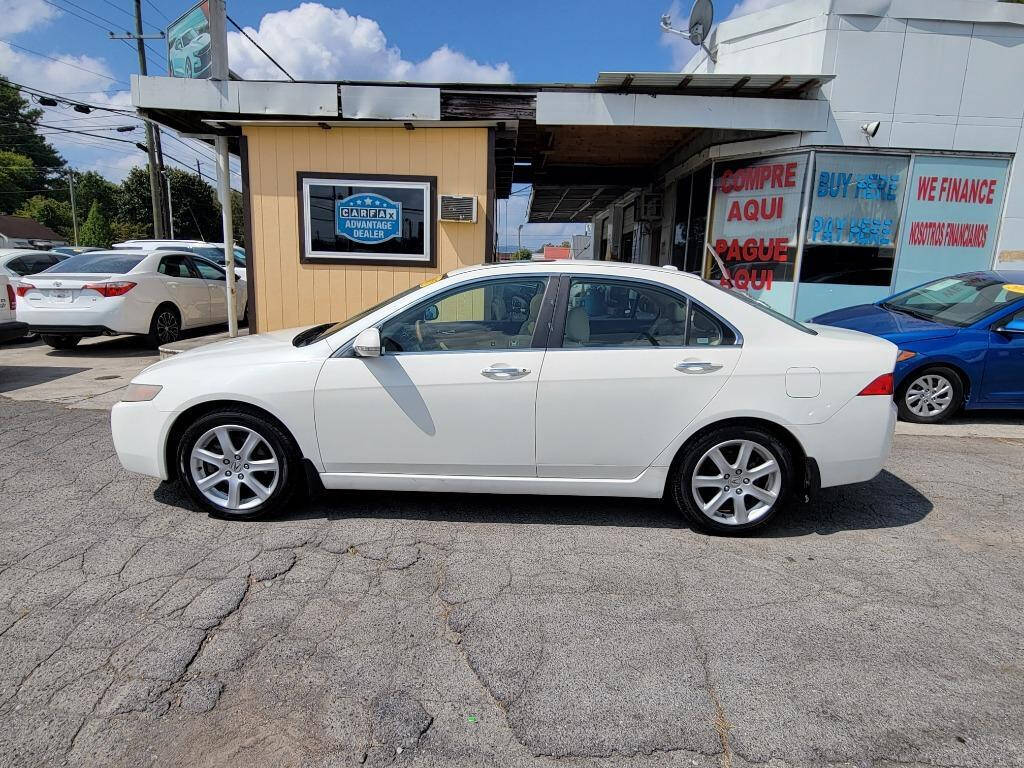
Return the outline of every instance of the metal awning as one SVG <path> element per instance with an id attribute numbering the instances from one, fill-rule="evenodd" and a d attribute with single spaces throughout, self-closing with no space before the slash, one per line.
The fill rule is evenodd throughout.
<path id="1" fill-rule="evenodd" d="M 699 95 L 727 95 L 747 97 L 768 96 L 778 98 L 797 97 L 834 79 L 835 75 L 827 74 L 743 74 L 656 72 L 600 72 L 595 82 L 595 86 L 615 92 L 666 92 Z"/>

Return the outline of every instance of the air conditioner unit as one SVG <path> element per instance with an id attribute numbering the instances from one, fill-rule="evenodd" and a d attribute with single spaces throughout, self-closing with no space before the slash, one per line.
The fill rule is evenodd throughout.
<path id="1" fill-rule="evenodd" d="M 475 196 L 452 195 L 441 194 L 439 198 L 439 221 L 475 223 L 477 219 L 477 200 Z"/>
<path id="2" fill-rule="evenodd" d="M 643 193 L 637 201 L 636 212 L 636 220 L 649 222 L 662 220 L 663 212 L 663 195 L 659 193 Z"/>

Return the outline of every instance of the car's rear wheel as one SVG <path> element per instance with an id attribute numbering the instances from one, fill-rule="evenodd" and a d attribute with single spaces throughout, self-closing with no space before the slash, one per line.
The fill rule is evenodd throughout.
<path id="1" fill-rule="evenodd" d="M 695 527 L 708 532 L 722 534 L 736 534 L 751 531 L 767 524 L 786 504 L 791 494 L 794 482 L 793 461 L 790 449 L 771 432 L 757 427 L 725 426 L 711 431 L 697 440 L 676 463 L 670 479 L 670 494 L 678 509 Z"/>
<path id="2" fill-rule="evenodd" d="M 49 346 L 57 350 L 70 350 L 76 347 L 83 337 L 81 335 L 69 334 L 41 334 L 42 341 Z"/>
<path id="3" fill-rule="evenodd" d="M 179 340 L 181 332 L 181 321 L 177 310 L 169 304 L 165 304 L 158 307 L 151 320 L 150 330 L 147 336 L 147 343 L 153 348 Z"/>
<path id="4" fill-rule="evenodd" d="M 302 476 L 299 452 L 291 437 L 273 421 L 243 408 L 225 408 L 203 415 L 187 428 L 179 442 L 177 455 L 179 476 L 192 499 L 202 508 L 217 517 L 240 519 L 253 518 L 279 510 L 293 497 L 296 486 Z"/>
<path id="5" fill-rule="evenodd" d="M 914 373 L 902 384 L 897 395 L 899 415 L 902 420 L 917 423 L 937 423 L 945 420 L 958 411 L 964 402 L 964 391 L 962 382 L 958 374 L 950 368 L 942 366 L 933 366 Z"/>

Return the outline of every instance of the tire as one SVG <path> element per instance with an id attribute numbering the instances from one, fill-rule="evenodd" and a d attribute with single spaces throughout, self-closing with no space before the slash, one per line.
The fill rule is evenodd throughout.
<path id="1" fill-rule="evenodd" d="M 260 413 L 239 406 L 219 409 L 201 416 L 185 430 L 177 446 L 178 476 L 192 500 L 212 516 L 227 519 L 250 519 L 269 514 L 287 507 L 303 477 L 300 453 L 291 436 L 276 423 Z M 220 442 L 223 438 L 232 444 L 229 449 Z M 256 462 L 265 462 L 262 469 L 255 469 Z"/>
<path id="2" fill-rule="evenodd" d="M 900 419 L 913 423 L 932 424 L 944 421 L 956 413 L 964 404 L 964 385 L 958 373 L 949 367 L 941 366 L 930 366 L 914 372 L 903 381 L 897 393 L 897 402 Z"/>
<path id="3" fill-rule="evenodd" d="M 74 349 L 83 337 L 79 335 L 71 334 L 41 334 L 41 338 L 43 342 L 54 349 L 65 351 Z"/>
<path id="4" fill-rule="evenodd" d="M 729 535 L 742 534 L 765 526 L 786 506 L 792 494 L 796 481 L 791 450 L 769 431 L 757 427 L 725 426 L 710 431 L 688 446 L 676 462 L 670 475 L 669 496 L 683 516 L 696 528 L 709 533 Z M 770 460 L 774 467 L 767 467 Z"/>
<path id="5" fill-rule="evenodd" d="M 181 334 L 181 322 L 180 315 L 175 307 L 169 304 L 159 305 L 152 318 L 149 331 L 146 338 L 149 346 L 153 348 L 178 340 Z"/>
<path id="6" fill-rule="evenodd" d="M 193 72 L 191 63 L 190 59 L 186 58 L 185 65 L 184 70 L 185 68 L 185 78 L 191 78 Z"/>

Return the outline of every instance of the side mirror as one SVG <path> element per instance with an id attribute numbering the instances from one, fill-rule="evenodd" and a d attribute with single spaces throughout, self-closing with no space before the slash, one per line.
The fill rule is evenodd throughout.
<path id="1" fill-rule="evenodd" d="M 366 329 L 359 334 L 354 341 L 353 348 L 356 356 L 369 358 L 378 357 L 382 354 L 382 344 L 379 330 L 375 327 L 371 327 Z"/>
<path id="2" fill-rule="evenodd" d="M 424 310 L 423 317 L 423 321 L 428 322 L 432 321 L 437 319 L 439 315 L 439 311 L 436 305 L 430 305 Z"/>
<path id="3" fill-rule="evenodd" d="M 1024 334 L 1024 318 L 1015 318 L 1005 323 L 996 329 L 999 332 L 1013 334 Z"/>

